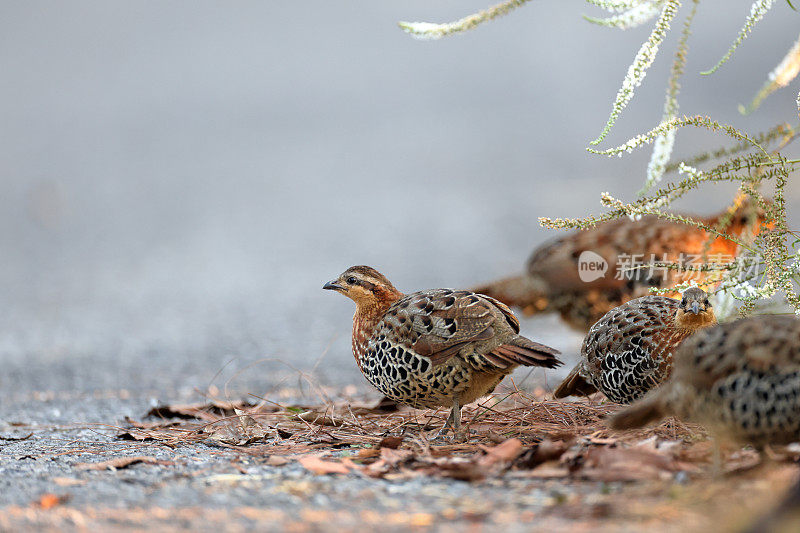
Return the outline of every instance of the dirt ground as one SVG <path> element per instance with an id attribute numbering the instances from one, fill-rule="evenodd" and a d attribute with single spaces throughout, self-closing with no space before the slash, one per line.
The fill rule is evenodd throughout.
<path id="1" fill-rule="evenodd" d="M 352 531 L 374 528 L 380 531 L 496 531 L 499 526 L 508 531 L 708 531 L 741 531 L 776 504 L 798 475 L 793 448 L 761 454 L 749 449 L 725 449 L 722 471 L 714 472 L 711 443 L 700 428 L 669 422 L 647 431 L 613 434 L 603 428 L 602 418 L 616 407 L 591 401 L 557 402 L 542 399 L 540 391 L 499 393 L 489 402 L 464 408 L 470 432 L 467 442 L 430 438 L 447 413 L 400 408 L 368 398 L 327 391 L 335 402 L 307 406 L 291 399 L 291 391 L 283 391 L 267 402 L 252 397 L 240 402 L 194 397 L 195 403 L 153 406 L 153 402 L 112 393 L 87 397 L 38 397 L 16 407 L 4 405 L 0 439 L 0 530 L 46 529 L 103 530 Z M 63 423 L 79 412 L 94 413 L 99 422 L 79 425 Z"/>

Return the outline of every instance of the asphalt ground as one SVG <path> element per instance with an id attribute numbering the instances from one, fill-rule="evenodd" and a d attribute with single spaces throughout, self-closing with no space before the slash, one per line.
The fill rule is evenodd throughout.
<path id="1" fill-rule="evenodd" d="M 275 397 L 290 389 L 304 401 L 317 401 L 311 382 L 335 390 L 351 386 L 370 393 L 349 355 L 350 302 L 320 290 L 323 283 L 354 263 L 377 266 L 402 290 L 467 286 L 519 271 L 532 249 L 554 235 L 538 226 L 538 216 L 578 216 L 600 212 L 600 191 L 633 199 L 649 156 L 646 150 L 613 161 L 586 153 L 586 143 L 600 130 L 629 61 L 649 32 L 645 27 L 623 33 L 586 25 L 573 2 L 536 2 L 476 32 L 437 43 L 413 42 L 394 27 L 400 19 L 450 20 L 486 6 L 479 2 L 329 3 L 277 4 L 252 1 L 237 4 L 85 1 L 59 5 L 32 1 L 3 8 L 0 65 L 7 83 L 0 85 L 0 365 L 0 529 L 20 529 L 25 525 L 79 529 L 82 523 L 136 529 L 151 517 L 162 527 L 195 529 L 238 528 L 327 528 L 333 511 L 344 523 L 409 526 L 414 519 L 455 527 L 486 522 L 514 531 L 544 524 L 540 511 L 566 490 L 557 483 L 496 480 L 480 485 L 438 480 L 403 482 L 317 478 L 293 464 L 277 468 L 205 444 L 172 450 L 148 446 L 145 453 L 172 464 L 145 464 L 114 472 L 76 470 L 75 464 L 142 452 L 116 440 L 114 429 L 159 403 L 199 401 L 211 385 L 231 397 Z M 750 99 L 796 37 L 796 13 L 777 5 L 735 55 L 734 61 L 709 78 L 696 74 L 715 62 L 732 42 L 752 3 L 719 0 L 701 5 L 684 83 L 681 112 L 710 114 L 717 120 L 759 132 L 796 116 L 793 90 L 778 91 L 752 117 L 740 118 L 735 106 Z M 653 126 L 660 118 L 672 44 L 668 44 L 609 141 L 616 145 Z M 581 338 L 550 317 L 523 321 L 523 334 L 563 350 L 566 363 L 573 361 Z M 679 134 L 677 153 L 689 154 L 726 144 L 723 139 L 698 131 Z M 706 214 L 721 209 L 732 190 L 688 198 L 677 207 Z M 523 385 L 532 387 L 555 383 L 558 373 L 536 371 Z M 47 493 L 69 498 L 46 515 L 37 503 Z M 800 189 L 790 184 L 786 198 L 796 207 Z M 587 484 L 587 494 L 607 489 Z M 247 477 L 229 483 L 230 473 Z"/>

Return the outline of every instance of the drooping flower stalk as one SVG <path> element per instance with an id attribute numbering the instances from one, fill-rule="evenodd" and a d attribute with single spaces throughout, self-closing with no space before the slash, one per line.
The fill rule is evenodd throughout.
<path id="1" fill-rule="evenodd" d="M 516 8 L 521 6 L 530 0 L 508 0 L 479 12 L 449 23 L 410 22 L 402 21 L 398 23 L 399 27 L 416 39 L 427 40 L 435 40 L 453 34 L 470 30 L 485 22 L 495 19 L 506 14 Z"/>

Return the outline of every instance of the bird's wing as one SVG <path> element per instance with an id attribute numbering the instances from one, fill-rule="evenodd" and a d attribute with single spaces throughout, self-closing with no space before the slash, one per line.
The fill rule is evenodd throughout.
<path id="1" fill-rule="evenodd" d="M 581 351 L 582 363 L 586 368 L 588 374 L 595 377 L 620 366 L 629 365 L 633 367 L 640 361 L 651 361 L 654 365 L 667 363 L 662 358 L 672 351 L 674 343 L 679 342 L 676 331 L 673 326 L 674 317 L 679 307 L 679 301 L 661 296 L 650 295 L 633 300 L 608 312 L 592 327 L 584 340 Z"/>
<path id="2" fill-rule="evenodd" d="M 519 323 L 509 308 L 494 299 L 467 291 L 458 291 L 439 289 L 410 294 L 392 305 L 384 315 L 381 333 L 390 342 L 401 345 L 429 359 L 433 365 L 442 364 L 471 344 L 475 354 L 484 357 L 487 363 L 505 369 L 512 364 L 523 364 L 512 360 L 512 352 L 521 350 L 506 345 L 518 337 Z"/>

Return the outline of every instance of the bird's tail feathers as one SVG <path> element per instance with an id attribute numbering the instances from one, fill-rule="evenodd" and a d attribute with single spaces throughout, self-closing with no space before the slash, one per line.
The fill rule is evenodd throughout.
<path id="1" fill-rule="evenodd" d="M 597 388 L 588 382 L 579 373 L 579 366 L 576 366 L 554 391 L 554 399 L 561 399 L 570 396 L 587 396 L 597 392 Z"/>
<path id="2" fill-rule="evenodd" d="M 555 356 L 561 353 L 559 351 L 521 336 L 517 336 L 508 343 L 494 349 L 491 354 L 495 358 L 507 364 L 512 364 L 526 366 L 541 366 L 547 368 L 553 368 L 561 365 L 563 363 Z"/>

